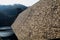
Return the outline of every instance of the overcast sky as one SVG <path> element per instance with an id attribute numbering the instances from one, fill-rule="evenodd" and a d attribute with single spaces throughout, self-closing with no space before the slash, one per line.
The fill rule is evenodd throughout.
<path id="1" fill-rule="evenodd" d="M 9 5 L 18 4 L 22 4 L 26 6 L 30 6 L 34 4 L 40 0 L 0 0 L 0 5 Z"/>

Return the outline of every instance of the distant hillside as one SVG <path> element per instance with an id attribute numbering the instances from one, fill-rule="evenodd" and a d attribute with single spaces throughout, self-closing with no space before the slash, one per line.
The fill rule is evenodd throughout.
<path id="1" fill-rule="evenodd" d="M 23 5 L 19 4 L 14 4 L 16 5 L 0 5 L 0 26 L 10 26 L 14 21 L 19 13 L 25 10 L 27 7 Z"/>

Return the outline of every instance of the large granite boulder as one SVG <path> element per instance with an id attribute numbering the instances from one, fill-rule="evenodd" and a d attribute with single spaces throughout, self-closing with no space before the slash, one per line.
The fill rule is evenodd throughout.
<path id="1" fill-rule="evenodd" d="M 34 5 L 23 12 L 19 14 L 19 15 L 13 24 L 12 27 L 19 40 L 47 40 L 56 38 L 60 38 L 60 0 L 40 0 L 38 3 L 34 4 Z"/>

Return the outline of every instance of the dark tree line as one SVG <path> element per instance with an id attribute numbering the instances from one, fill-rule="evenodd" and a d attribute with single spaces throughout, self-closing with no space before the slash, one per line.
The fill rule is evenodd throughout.
<path id="1" fill-rule="evenodd" d="M 0 26 L 10 26 L 14 21 L 18 15 L 20 13 L 26 9 L 27 7 L 20 4 L 16 4 L 12 6 L 10 5 L 5 5 L 7 6 L 1 5 L 0 6 L 1 9 L 0 10 Z"/>

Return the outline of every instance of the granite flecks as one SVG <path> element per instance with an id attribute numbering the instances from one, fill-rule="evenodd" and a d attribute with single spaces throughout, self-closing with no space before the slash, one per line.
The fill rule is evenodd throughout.
<path id="1" fill-rule="evenodd" d="M 40 0 L 39 2 L 35 4 L 31 7 L 26 10 L 20 14 L 19 15 L 16 20 L 12 26 L 13 29 L 19 40 L 47 40 L 55 38 L 60 38 L 60 1 L 58 0 Z"/>

